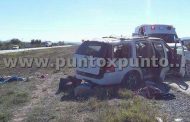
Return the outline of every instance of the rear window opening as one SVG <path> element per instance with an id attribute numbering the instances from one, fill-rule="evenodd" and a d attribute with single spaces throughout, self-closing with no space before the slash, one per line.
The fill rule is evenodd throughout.
<path id="1" fill-rule="evenodd" d="M 87 41 L 81 44 L 81 45 L 76 52 L 76 54 L 90 56 L 97 57 L 106 58 L 112 56 L 108 53 L 110 52 L 110 47 L 112 47 L 108 44 L 101 42 L 91 41 Z"/>

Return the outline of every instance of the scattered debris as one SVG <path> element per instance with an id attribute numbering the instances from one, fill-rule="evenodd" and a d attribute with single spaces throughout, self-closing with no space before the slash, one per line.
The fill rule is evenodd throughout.
<path id="1" fill-rule="evenodd" d="M 71 89 L 73 94 L 74 92 L 74 96 L 77 97 L 87 97 L 89 95 L 93 94 L 93 85 L 91 83 L 87 82 L 85 82 L 76 78 L 71 76 L 67 76 L 66 78 L 61 78 L 60 80 L 59 87 L 56 93 L 56 94 L 60 94 L 61 92 L 65 92 L 70 90 L 71 92 Z M 142 88 L 135 92 L 136 95 L 140 95 L 144 97 L 149 99 L 164 100 L 171 100 L 176 99 L 174 95 L 165 91 L 157 86 L 160 86 L 151 81 L 146 81 L 146 86 Z M 162 86 L 160 87 L 164 87 L 166 86 Z"/>
<path id="2" fill-rule="evenodd" d="M 138 90 L 136 93 L 137 94 L 149 99 L 164 100 L 168 100 L 177 99 L 174 97 L 176 96 L 172 94 L 167 92 L 168 91 L 162 90 L 165 88 L 159 88 L 159 84 L 157 84 L 154 82 L 150 81 L 146 81 L 146 86 Z M 161 87 L 166 87 L 162 85 Z"/>
<path id="3" fill-rule="evenodd" d="M 25 78 L 16 76 L 3 76 L 5 77 L 0 77 L 0 84 L 2 84 L 15 81 L 27 81 L 28 79 L 29 78 Z"/>
<path id="4" fill-rule="evenodd" d="M 92 94 L 92 85 L 91 84 L 87 82 L 84 82 L 82 83 L 74 89 L 74 95 L 77 96 L 82 97 L 86 97 L 91 94 Z"/>
<path id="5" fill-rule="evenodd" d="M 60 80 L 59 87 L 56 93 L 56 94 L 60 94 L 60 93 L 68 90 L 78 85 L 76 84 L 80 84 L 82 81 L 78 79 L 75 79 L 77 78 L 70 76 L 65 77 L 67 78 L 61 78 Z"/>
<path id="6" fill-rule="evenodd" d="M 180 118 L 178 118 L 174 120 L 176 121 L 174 122 L 182 122 L 184 120 Z"/>
<path id="7" fill-rule="evenodd" d="M 137 94 L 147 98 L 150 99 L 152 99 L 156 97 L 158 95 L 156 94 L 161 94 L 161 90 L 159 90 L 159 89 L 152 86 L 147 86 L 143 88 L 142 88 L 139 90 L 138 90 Z"/>
<path id="8" fill-rule="evenodd" d="M 162 118 L 158 117 L 156 117 L 156 120 L 159 122 L 163 122 Z"/>
<path id="9" fill-rule="evenodd" d="M 48 74 L 36 73 L 35 74 L 38 79 L 45 80 L 48 78 Z"/>
<path id="10" fill-rule="evenodd" d="M 137 92 L 139 96 L 140 95 L 144 97 L 149 99 L 164 100 L 170 100 L 175 99 L 175 95 L 174 95 L 170 93 L 165 93 L 163 92 L 159 89 L 153 86 L 147 86 L 143 88 L 142 88 Z"/>

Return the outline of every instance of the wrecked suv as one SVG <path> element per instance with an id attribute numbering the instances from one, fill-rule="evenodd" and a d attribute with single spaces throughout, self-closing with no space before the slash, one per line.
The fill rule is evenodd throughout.
<path id="1" fill-rule="evenodd" d="M 111 37 L 109 38 L 105 38 L 96 40 L 88 41 L 84 41 L 73 56 L 77 59 L 76 76 L 77 79 L 83 80 L 95 85 L 106 86 L 121 84 L 125 87 L 131 89 L 135 89 L 139 87 L 145 80 L 150 80 L 155 79 L 161 81 L 163 81 L 170 68 L 169 66 L 165 66 L 161 67 L 162 66 L 152 67 L 152 63 L 148 66 L 143 67 L 141 66 L 128 65 L 124 67 L 119 67 L 111 65 L 108 66 L 109 61 L 114 60 L 115 65 L 120 65 L 121 61 L 118 60 L 123 59 L 130 59 L 137 60 L 137 63 L 141 63 L 146 59 L 156 58 L 160 59 L 162 58 L 166 59 L 170 59 L 169 62 L 173 60 L 171 57 L 173 52 L 171 50 L 162 39 L 156 38 L 139 37 L 127 39 L 123 38 L 115 38 Z M 105 59 L 105 66 L 101 66 L 93 65 L 88 64 L 92 57 L 96 60 L 93 60 L 94 64 L 98 64 L 99 59 Z M 87 59 L 88 66 L 80 66 L 85 62 L 81 63 L 81 59 Z M 158 61 L 155 62 L 158 63 Z"/>

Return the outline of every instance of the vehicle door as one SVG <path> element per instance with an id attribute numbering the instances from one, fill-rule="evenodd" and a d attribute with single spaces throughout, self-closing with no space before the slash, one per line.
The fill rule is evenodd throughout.
<path id="1" fill-rule="evenodd" d="M 174 52 L 175 64 L 174 65 L 175 67 L 173 68 L 177 69 L 174 71 L 178 71 L 176 72 L 182 77 L 184 77 L 185 73 L 185 68 L 186 60 L 183 46 L 179 43 L 176 43 L 175 45 Z"/>
<path id="2" fill-rule="evenodd" d="M 167 52 L 167 50 L 164 44 L 164 42 L 160 41 L 156 40 L 158 41 L 153 41 L 153 45 L 155 50 L 155 56 L 157 60 L 156 62 L 156 66 L 154 66 L 156 75 L 157 75 L 157 79 L 158 77 L 160 81 L 164 81 L 165 77 L 168 72 L 170 68 L 169 67 L 169 61 L 170 63 L 169 58 Z"/>
<path id="3" fill-rule="evenodd" d="M 153 73 L 154 71 L 151 65 L 151 59 L 154 55 L 154 52 L 152 44 L 148 41 L 144 41 L 145 40 L 141 41 L 137 41 L 136 44 L 136 54 L 137 58 L 139 61 L 139 67 L 141 68 L 144 78 L 145 79 L 149 79 L 153 77 L 154 73 Z"/>
<path id="4" fill-rule="evenodd" d="M 132 47 L 131 43 L 120 43 L 122 44 L 114 45 L 113 48 L 113 56 L 116 60 L 117 58 L 116 65 L 117 63 L 117 68 L 114 70 L 119 71 L 123 71 L 123 68 L 126 68 L 127 66 L 122 68 L 122 70 L 120 66 L 122 64 L 118 64 L 120 63 L 119 60 L 120 59 L 128 59 L 129 60 L 132 56 L 132 51 L 133 53 L 132 48 Z"/>

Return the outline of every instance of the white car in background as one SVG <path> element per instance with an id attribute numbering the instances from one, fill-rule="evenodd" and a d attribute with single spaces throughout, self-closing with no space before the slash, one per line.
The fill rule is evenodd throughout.
<path id="1" fill-rule="evenodd" d="M 16 50 L 20 48 L 18 45 L 13 45 L 12 48 L 14 50 Z"/>
<path id="2" fill-rule="evenodd" d="M 50 41 L 46 41 L 45 43 L 44 41 L 45 47 L 52 47 L 53 43 Z"/>

